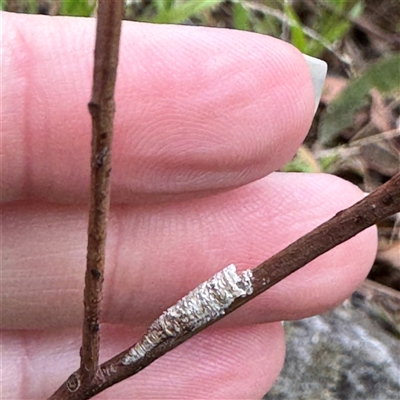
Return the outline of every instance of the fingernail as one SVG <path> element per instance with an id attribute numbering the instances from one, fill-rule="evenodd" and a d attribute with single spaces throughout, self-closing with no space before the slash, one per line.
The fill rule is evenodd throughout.
<path id="1" fill-rule="evenodd" d="M 324 84 L 327 71 L 327 66 L 326 62 L 316 58 L 303 54 L 304 58 L 308 65 L 310 70 L 314 89 L 315 102 L 315 106 L 314 113 L 315 113 L 318 107 L 322 92 Z"/>

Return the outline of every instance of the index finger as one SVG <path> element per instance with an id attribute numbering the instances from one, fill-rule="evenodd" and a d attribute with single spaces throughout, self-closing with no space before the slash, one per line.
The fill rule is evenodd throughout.
<path id="1" fill-rule="evenodd" d="M 117 106 L 113 155 L 113 199 L 118 202 L 131 202 L 140 197 L 148 198 L 223 189 L 239 186 L 259 178 L 278 168 L 291 158 L 307 132 L 314 111 L 314 94 L 309 70 L 302 55 L 291 45 L 266 36 L 230 30 L 181 26 L 156 25 L 124 22 L 122 34 L 116 93 Z M 89 19 L 19 15 L 3 13 L 3 73 L 8 79 L 4 81 L 2 126 L 3 156 L 2 200 L 11 201 L 27 198 L 58 202 L 81 202 L 86 200 L 89 190 L 90 120 L 87 105 L 90 97 L 95 27 L 95 20 Z"/>

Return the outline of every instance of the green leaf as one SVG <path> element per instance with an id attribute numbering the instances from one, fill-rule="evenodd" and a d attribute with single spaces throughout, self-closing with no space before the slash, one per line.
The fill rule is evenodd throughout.
<path id="1" fill-rule="evenodd" d="M 164 11 L 169 10 L 172 8 L 174 1 L 175 0 L 154 0 L 155 5 L 157 9 L 158 13 L 160 13 Z"/>
<path id="2" fill-rule="evenodd" d="M 188 19 L 196 14 L 204 11 L 222 3 L 225 0 L 189 0 L 182 3 L 176 4 L 170 9 L 166 9 L 158 14 L 158 15 L 151 20 L 151 22 L 156 23 L 176 23 L 174 24 L 182 23 Z"/>
<path id="3" fill-rule="evenodd" d="M 328 0 L 328 4 L 329 3 L 333 6 L 334 6 L 336 10 L 340 11 L 344 9 L 346 1 L 342 0 Z"/>
<path id="4" fill-rule="evenodd" d="M 349 12 L 349 15 L 353 18 L 355 19 L 361 16 L 364 11 L 365 7 L 363 3 L 364 2 L 357 2 L 354 6 Z"/>
<path id="5" fill-rule="evenodd" d="M 309 149 L 303 145 L 302 145 L 298 150 L 294 158 L 283 167 L 280 171 L 287 172 L 302 172 L 313 173 L 322 172 L 319 164 Z"/>
<path id="6" fill-rule="evenodd" d="M 26 1 L 21 1 L 19 2 L 22 7 L 23 11 L 29 14 L 37 14 L 38 12 L 38 4 L 37 0 L 24 0 Z"/>
<path id="7" fill-rule="evenodd" d="M 325 172 L 327 172 L 330 167 L 339 159 L 339 157 L 338 153 L 337 153 L 324 157 L 322 157 L 318 160 L 322 171 Z"/>
<path id="8" fill-rule="evenodd" d="M 333 146 L 344 129 L 352 125 L 354 115 L 368 100 L 368 94 L 371 89 L 375 88 L 383 94 L 388 94 L 400 91 L 400 75 L 399 71 L 400 63 L 400 55 L 395 55 L 372 64 L 361 77 L 351 82 L 348 86 L 329 106 L 325 114 L 322 118 L 322 122 L 318 133 L 318 137 L 321 143 L 326 146 Z"/>
<path id="9" fill-rule="evenodd" d="M 235 29 L 248 31 L 251 30 L 251 29 L 248 12 L 247 11 L 240 3 L 233 3 L 233 25 Z"/>
<path id="10" fill-rule="evenodd" d="M 60 11 L 60 15 L 88 17 L 92 15 L 96 5 L 96 1 L 82 0 L 63 0 Z"/>

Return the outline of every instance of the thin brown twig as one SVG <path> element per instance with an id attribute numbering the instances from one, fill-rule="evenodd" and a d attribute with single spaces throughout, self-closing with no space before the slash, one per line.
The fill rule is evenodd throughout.
<path id="1" fill-rule="evenodd" d="M 84 317 L 82 334 L 81 361 L 79 376 L 75 375 L 70 381 L 70 388 L 76 390 L 80 385 L 85 386 L 91 383 L 98 369 L 99 357 L 100 335 L 99 315 L 101 310 L 102 288 L 104 277 L 105 249 L 110 196 L 111 148 L 113 133 L 113 125 L 115 110 L 114 93 L 117 71 L 121 23 L 124 11 L 124 0 L 99 0 L 94 61 L 92 97 L 89 104 L 89 110 L 92 118 L 91 190 L 87 253 L 87 265 L 85 277 L 84 304 Z"/>
<path id="2" fill-rule="evenodd" d="M 192 300 L 197 300 L 193 294 L 197 290 L 201 292 L 200 298 L 208 295 L 207 291 L 213 291 L 213 295 L 229 295 L 232 287 L 236 286 L 236 290 L 243 289 L 244 294 L 232 295 L 227 303 L 225 298 L 219 300 L 228 304 L 220 313 L 208 319 L 202 313 L 198 319 L 192 317 L 189 313 L 184 314 L 186 321 L 181 321 L 175 317 L 182 312 L 182 307 L 190 303 L 182 300 L 168 310 L 150 326 L 147 332 L 137 344 L 114 357 L 100 366 L 100 372 L 90 386 L 79 393 L 71 393 L 67 388 L 67 383 L 63 384 L 52 398 L 75 399 L 88 399 L 115 384 L 135 374 L 169 351 L 225 316 L 329 250 L 342 243 L 374 224 L 378 221 L 400 211 L 400 172 L 391 180 L 351 207 L 338 213 L 334 217 L 299 239 L 271 258 L 253 269 L 245 272 L 241 276 L 233 275 L 240 280 L 230 286 L 215 289 L 215 277 L 197 288 L 187 296 Z M 226 284 L 222 280 L 217 280 L 217 284 Z M 210 303 L 215 300 L 207 299 Z M 244 289 L 250 289 L 246 293 Z"/>

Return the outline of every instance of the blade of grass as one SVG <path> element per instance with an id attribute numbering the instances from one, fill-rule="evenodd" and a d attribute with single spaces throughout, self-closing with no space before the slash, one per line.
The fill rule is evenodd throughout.
<path id="1" fill-rule="evenodd" d="M 301 22 L 298 16 L 294 10 L 289 3 L 285 2 L 283 4 L 284 11 L 290 19 L 292 23 L 290 25 L 291 39 L 291 43 L 303 53 L 312 55 L 307 51 L 307 44 L 306 37 L 302 28 Z"/>
<path id="2" fill-rule="evenodd" d="M 352 125 L 354 113 L 367 103 L 369 91 L 373 88 L 378 89 L 380 93 L 385 94 L 400 92 L 400 82 L 399 75 L 400 55 L 394 55 L 385 59 L 379 61 L 373 64 L 365 71 L 361 77 L 351 82 L 338 98 L 335 99 L 329 106 L 326 113 L 323 115 L 318 134 L 318 137 L 321 143 L 326 146 L 333 146 L 344 129 Z"/>

